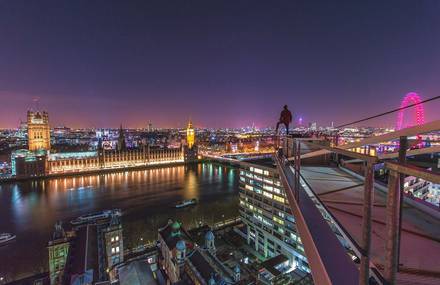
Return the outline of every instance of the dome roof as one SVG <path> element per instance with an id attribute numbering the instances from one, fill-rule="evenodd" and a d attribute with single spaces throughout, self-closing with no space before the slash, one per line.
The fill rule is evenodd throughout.
<path id="1" fill-rule="evenodd" d="M 234 269 L 235 274 L 236 273 L 240 273 L 241 272 L 240 268 L 241 267 L 237 264 Z"/>
<path id="2" fill-rule="evenodd" d="M 210 229 L 207 233 L 206 231 L 205 238 L 205 239 L 211 241 L 215 239 L 215 237 L 212 231 Z"/>
<path id="3" fill-rule="evenodd" d="M 184 251 L 186 249 L 186 245 L 184 240 L 179 240 L 176 244 L 176 249 L 180 251 Z"/>
<path id="4" fill-rule="evenodd" d="M 216 283 L 216 282 L 213 275 L 211 275 L 211 277 L 208 282 L 208 285 L 215 285 Z"/>
<path id="5" fill-rule="evenodd" d="M 178 230 L 179 230 L 181 226 L 179 222 L 175 221 L 171 226 L 173 230 L 177 231 Z"/>

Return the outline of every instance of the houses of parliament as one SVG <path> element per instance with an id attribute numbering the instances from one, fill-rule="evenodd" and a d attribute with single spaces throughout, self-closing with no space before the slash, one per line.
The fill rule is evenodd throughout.
<path id="1" fill-rule="evenodd" d="M 110 150 L 103 149 L 99 141 L 97 151 L 69 152 L 51 153 L 51 144 L 49 120 L 49 116 L 47 112 L 43 111 L 28 111 L 27 115 L 28 135 L 28 149 L 21 149 L 13 152 L 11 156 L 12 168 L 12 175 L 18 178 L 36 177 L 89 172 L 95 172 L 103 170 L 120 169 L 151 166 L 155 165 L 181 163 L 197 160 L 198 156 L 197 146 L 195 140 L 195 132 L 191 122 L 189 122 L 186 131 L 186 141 L 178 148 L 151 149 L 149 144 L 145 144 L 135 149 L 127 149 L 126 144 L 124 131 L 121 126 L 119 130 L 118 144 L 116 149 Z"/>

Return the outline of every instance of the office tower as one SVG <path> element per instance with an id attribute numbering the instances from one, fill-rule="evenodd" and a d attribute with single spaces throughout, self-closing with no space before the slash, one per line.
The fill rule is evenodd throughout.
<path id="1" fill-rule="evenodd" d="M 281 254 L 287 257 L 292 268 L 298 268 L 309 273 L 309 268 L 302 244 L 296 228 L 295 219 L 291 211 L 282 185 L 280 182 L 277 169 L 272 166 L 271 161 L 267 162 L 258 161 L 258 164 L 251 163 L 243 164 L 240 169 L 240 216 L 247 228 L 247 243 L 265 258 L 274 257 Z"/>

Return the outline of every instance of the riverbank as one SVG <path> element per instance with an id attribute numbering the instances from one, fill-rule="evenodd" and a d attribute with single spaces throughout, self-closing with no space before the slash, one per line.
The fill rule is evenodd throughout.
<path id="1" fill-rule="evenodd" d="M 14 177 L 0 178 L 0 185 L 3 184 L 20 182 L 31 181 L 35 181 L 53 178 L 59 178 L 81 176 L 86 176 L 100 174 L 115 173 L 120 172 L 141 170 L 145 170 L 159 168 L 169 167 L 174 166 L 189 165 L 208 162 L 212 162 L 212 160 L 206 159 L 200 159 L 196 161 L 184 162 L 186 161 L 172 162 L 158 163 L 146 165 L 115 168 L 101 169 L 92 170 L 77 172 L 72 172 L 56 173 L 38 176 L 28 177 Z"/>
<path id="2" fill-rule="evenodd" d="M 17 235 L 16 241 L 0 249 L 0 256 L 8 256 L 7 260 L 0 260 L 0 272 L 11 281 L 41 272 L 47 271 L 48 262 L 47 243 L 50 239 L 55 222 L 63 221 L 65 225 L 78 216 L 107 209 L 120 208 L 123 213 L 122 219 L 124 240 L 124 248 L 133 249 L 157 237 L 157 229 L 165 225 L 170 218 L 179 220 L 189 227 L 194 227 L 201 224 L 215 224 L 238 216 L 238 182 L 239 178 L 238 169 L 218 163 L 202 162 L 167 166 L 159 165 L 149 168 L 122 170 L 84 175 L 65 176 L 35 181 L 28 180 L 0 185 L 0 232 L 10 232 Z M 173 207 L 177 202 L 197 197 L 199 204 L 183 209 L 177 209 Z"/>

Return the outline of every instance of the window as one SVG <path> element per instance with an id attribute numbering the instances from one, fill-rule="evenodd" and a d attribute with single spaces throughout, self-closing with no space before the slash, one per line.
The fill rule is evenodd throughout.
<path id="1" fill-rule="evenodd" d="M 263 195 L 267 197 L 272 199 L 273 197 L 273 195 L 272 194 L 265 191 L 263 191 Z"/>
<path id="2" fill-rule="evenodd" d="M 111 241 L 112 243 L 116 240 L 115 239 L 114 237 L 111 237 Z"/>
<path id="3" fill-rule="evenodd" d="M 116 236 L 115 239 L 115 241 L 119 241 L 119 236 Z"/>
<path id="4" fill-rule="evenodd" d="M 279 196 L 275 195 L 273 195 L 273 199 L 279 202 L 284 203 L 285 201 L 285 199 Z"/>
<path id="5" fill-rule="evenodd" d="M 273 216 L 273 220 L 278 223 L 282 225 L 284 225 L 284 221 L 275 216 Z"/>
<path id="6" fill-rule="evenodd" d="M 268 185 L 264 185 L 263 188 L 264 189 L 269 191 L 273 191 L 273 187 Z"/>
<path id="7" fill-rule="evenodd" d="M 264 182 L 269 184 L 273 184 L 273 180 L 271 179 L 264 178 Z"/>
<path id="8" fill-rule="evenodd" d="M 259 174 L 263 174 L 263 170 L 262 169 L 254 168 L 253 170 L 254 172 Z"/>

